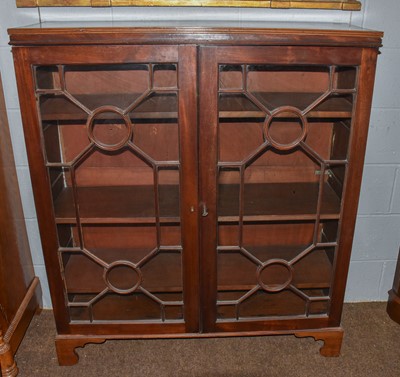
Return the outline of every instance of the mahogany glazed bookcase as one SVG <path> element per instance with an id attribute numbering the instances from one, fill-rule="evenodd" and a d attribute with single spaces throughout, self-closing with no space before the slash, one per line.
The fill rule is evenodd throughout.
<path id="1" fill-rule="evenodd" d="M 79 360 L 74 348 L 111 339 L 212 337 L 291 334 L 325 341 L 320 353 L 326 356 L 339 355 L 342 339 L 341 316 L 359 195 L 378 50 L 383 33 L 338 25 L 318 24 L 155 22 L 151 23 L 75 24 L 52 23 L 9 30 L 14 57 L 27 147 L 36 206 L 58 334 L 56 344 L 60 365 L 72 365 Z"/>

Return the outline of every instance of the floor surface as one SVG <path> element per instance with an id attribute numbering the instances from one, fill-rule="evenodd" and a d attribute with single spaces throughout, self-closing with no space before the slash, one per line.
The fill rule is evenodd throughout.
<path id="1" fill-rule="evenodd" d="M 20 376 L 30 377 L 83 376 L 95 376 L 142 377 L 149 376 L 232 377 L 332 377 L 400 377 L 400 327 L 387 316 L 385 303 L 345 304 L 343 319 L 345 334 L 340 358 L 327 358 L 319 355 L 319 343 L 310 338 L 298 339 L 292 336 L 254 337 L 209 339 L 109 341 L 101 345 L 88 345 L 77 350 L 81 360 L 77 365 L 70 367 L 58 367 L 54 344 L 55 328 L 52 312 L 44 312 L 39 316 L 35 317 L 17 354 L 17 362 L 20 369 Z"/>

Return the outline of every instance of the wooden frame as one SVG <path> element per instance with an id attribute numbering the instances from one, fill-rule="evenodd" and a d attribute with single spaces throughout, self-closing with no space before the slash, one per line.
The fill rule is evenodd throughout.
<path id="1" fill-rule="evenodd" d="M 9 30 L 14 55 L 21 107 L 37 211 L 57 327 L 56 344 L 60 365 L 72 365 L 78 361 L 75 348 L 112 339 L 216 337 L 290 334 L 300 337 L 312 337 L 325 343 L 320 352 L 326 356 L 339 356 L 343 332 L 340 321 L 357 209 L 373 88 L 375 66 L 382 33 L 333 25 L 318 30 L 304 24 L 296 28 L 260 27 L 259 23 L 210 25 L 189 22 L 184 26 L 171 23 L 89 26 L 70 24 L 46 24 Z M 125 194 L 120 194 L 118 203 L 102 200 L 98 193 L 110 194 L 110 178 L 101 174 L 90 184 L 76 183 L 75 177 L 63 175 L 65 184 L 58 185 L 60 173 L 48 174 L 47 168 L 74 169 L 75 160 L 87 155 L 80 149 L 62 158 L 50 146 L 59 145 L 58 133 L 49 131 L 60 125 L 77 126 L 78 132 L 85 124 L 90 132 L 89 139 L 107 152 L 120 148 L 120 144 L 97 142 L 88 123 L 100 110 L 115 111 L 115 93 L 136 97 L 139 91 L 125 83 L 139 83 L 125 72 L 141 67 L 141 72 L 155 72 L 154 66 L 159 64 L 177 67 L 177 84 L 156 85 L 153 73 L 144 88 L 165 93 L 179 90 L 178 104 L 152 108 L 147 114 L 136 100 L 120 107 L 131 117 L 124 122 L 128 130 L 130 119 L 138 125 L 145 119 L 179 119 L 179 136 L 181 167 L 179 221 L 177 212 L 155 210 L 155 216 L 144 192 L 130 195 L 130 203 L 136 208 L 135 196 L 149 210 L 126 212 Z M 182 223 L 183 305 L 185 315 L 171 320 L 165 316 L 124 317 L 126 306 L 110 305 L 113 317 L 91 312 L 92 301 L 73 300 L 77 294 L 109 292 L 110 286 L 107 271 L 123 258 L 124 266 L 132 266 L 128 258 L 111 250 L 128 248 L 107 233 L 102 239 L 97 232 L 84 239 L 82 229 L 60 234 L 58 224 L 82 228 L 81 224 L 120 226 L 143 224 L 160 224 Z M 69 256 L 96 251 L 93 237 L 114 254 L 110 262 L 104 262 L 99 252 L 97 260 L 104 270 L 100 290 L 96 279 L 89 281 L 78 280 L 82 276 L 95 276 L 89 266 L 70 261 Z M 254 305 L 257 310 L 240 315 L 242 302 L 262 289 L 275 297 L 288 287 L 297 293 L 294 298 Z M 105 89 L 112 77 L 112 93 L 97 85 L 88 92 L 80 92 L 80 72 L 93 81 L 109 65 Z M 218 268 L 218 253 L 238 251 L 253 261 L 249 280 L 236 272 L 246 271 L 246 264 L 234 258 Z M 290 140 L 280 138 L 296 117 L 301 119 L 302 129 L 310 130 L 307 141 L 304 132 Z M 269 282 L 260 274 L 272 265 L 286 268 L 288 279 Z M 218 180 L 217 172 L 219 168 L 240 171 L 239 180 Z M 81 201 L 58 201 L 71 186 Z M 153 286 L 153 292 L 177 292 L 177 284 Z M 177 166 L 172 152 L 168 158 L 153 158 L 162 165 Z M 245 189 L 245 170 L 254 164 L 256 173 Z M 239 142 L 250 147 L 241 158 L 234 150 Z M 122 161 L 114 165 L 99 164 L 100 171 L 120 169 Z M 68 97 L 71 103 L 66 107 L 53 99 L 56 95 Z M 100 95 L 109 94 L 102 106 L 89 103 Z M 89 308 L 86 317 L 70 310 L 72 306 Z M 261 255 L 257 247 L 265 247 L 266 252 L 279 250 L 278 256 Z M 271 118 L 276 123 L 286 123 L 274 137 Z M 297 160 L 296 147 L 307 153 L 306 162 Z M 253 238 L 255 243 L 244 242 L 243 222 L 248 223 L 247 239 Z M 142 169 L 139 175 L 144 187 L 150 184 Z M 135 237 L 132 249 L 145 237 L 131 231 Z M 294 264 L 310 255 L 305 269 Z M 236 186 L 241 190 L 238 199 L 230 200 Z M 87 110 L 84 115 L 70 108 L 71 104 Z M 121 77 L 114 66 L 122 63 L 125 69 Z M 136 183 L 126 180 L 127 188 L 139 190 Z M 244 130 L 249 122 L 255 125 L 239 135 L 237 125 Z M 127 148 L 135 148 L 135 141 L 123 140 Z M 162 184 L 154 177 L 156 197 Z M 305 88 L 303 77 L 310 77 L 311 87 Z M 83 193 L 92 186 L 93 200 Z M 169 228 L 169 239 L 175 240 L 175 229 Z M 229 123 L 231 138 L 221 127 Z M 255 166 L 262 154 L 270 158 Z M 257 85 L 269 76 L 268 87 Z M 237 238 L 231 225 L 237 224 L 239 229 Z M 223 307 L 235 306 L 234 311 L 226 312 Z M 167 198 L 172 200 L 175 194 L 171 189 Z M 133 286 L 133 291 L 142 286 L 141 281 Z M 272 311 L 258 311 L 261 306 Z M 86 144 L 87 134 L 81 133 Z M 234 282 L 225 277 L 235 276 Z M 113 189 L 122 185 L 121 179 Z M 117 294 L 132 293 L 121 290 Z"/>
<path id="2" fill-rule="evenodd" d="M 109 7 L 113 6 L 117 7 L 128 6 L 173 6 L 230 7 L 275 8 L 280 8 L 287 9 L 291 8 L 304 9 L 330 9 L 352 11 L 361 9 L 361 2 L 356 0 L 203 0 L 113 0 L 16 0 L 17 7 L 54 7 L 61 6 Z"/>

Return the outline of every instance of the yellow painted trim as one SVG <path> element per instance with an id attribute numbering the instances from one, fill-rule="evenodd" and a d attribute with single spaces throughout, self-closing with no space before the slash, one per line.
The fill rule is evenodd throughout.
<path id="1" fill-rule="evenodd" d="M 17 7 L 37 7 L 41 6 L 46 7 L 68 6 L 105 7 L 113 6 L 117 7 L 124 6 L 187 6 L 210 7 L 248 7 L 271 8 L 279 8 L 283 9 L 290 8 L 313 9 L 335 9 L 351 11 L 361 9 L 361 2 L 357 0 L 16 0 Z"/>

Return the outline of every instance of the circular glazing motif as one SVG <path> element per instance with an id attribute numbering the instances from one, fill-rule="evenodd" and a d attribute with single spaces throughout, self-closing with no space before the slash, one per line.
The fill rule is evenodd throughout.
<path id="1" fill-rule="evenodd" d="M 104 106 L 96 109 L 88 119 L 87 126 L 89 139 L 100 148 L 107 151 L 115 151 L 125 146 L 132 136 L 132 125 L 128 116 L 120 109 L 114 106 Z"/>
<path id="2" fill-rule="evenodd" d="M 293 269 L 291 265 L 285 260 L 279 259 L 271 259 L 257 269 L 257 279 L 260 286 L 266 291 L 273 292 L 277 292 L 281 291 L 287 287 L 292 281 L 293 277 Z"/>
<path id="3" fill-rule="evenodd" d="M 108 287 L 113 291 L 119 294 L 128 294 L 136 291 L 142 282 L 142 274 L 140 270 L 132 263 L 128 261 L 115 261 L 109 265 L 109 267 L 105 269 L 103 277 Z"/>
<path id="4" fill-rule="evenodd" d="M 265 120 L 264 127 L 265 137 L 273 147 L 279 150 L 288 150 L 297 146 L 305 137 L 307 133 L 307 120 L 298 108 L 289 106 L 285 106 L 279 108 L 271 113 L 271 115 Z"/>

